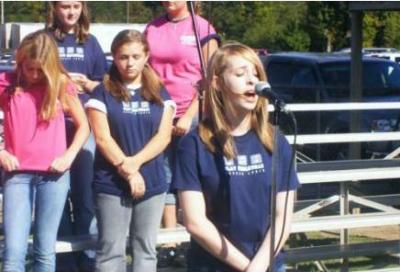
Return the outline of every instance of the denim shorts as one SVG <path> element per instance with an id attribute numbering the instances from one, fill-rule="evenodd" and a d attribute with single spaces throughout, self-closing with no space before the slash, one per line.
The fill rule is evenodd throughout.
<path id="1" fill-rule="evenodd" d="M 164 162 L 164 168 L 165 170 L 168 187 L 165 204 L 168 205 L 176 205 L 177 201 L 176 195 L 172 192 L 171 191 L 170 186 L 171 188 L 172 178 L 172 170 L 175 164 L 175 161 L 176 151 L 178 147 L 179 140 L 181 139 L 181 136 L 173 136 L 170 143 L 164 152 L 165 159 Z M 199 122 L 198 117 L 194 117 L 191 126 L 190 130 L 195 129 L 193 128 L 197 127 Z M 176 123 L 178 119 L 174 119 L 174 124 Z"/>

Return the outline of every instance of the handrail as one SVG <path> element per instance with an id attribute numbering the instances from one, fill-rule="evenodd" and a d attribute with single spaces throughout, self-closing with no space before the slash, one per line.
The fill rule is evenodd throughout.
<path id="1" fill-rule="evenodd" d="M 381 110 L 385 109 L 390 110 L 400 110 L 400 102 L 346 102 L 344 103 L 296 103 L 286 104 L 286 109 L 293 112 L 314 111 L 342 111 L 346 110 L 350 111 L 359 110 Z M 268 111 L 273 111 L 274 107 L 271 103 L 268 107 Z"/>
<path id="2" fill-rule="evenodd" d="M 388 141 L 400 141 L 400 132 L 365 132 L 361 133 L 341 133 L 319 134 L 303 134 L 297 135 L 296 144 L 302 145 L 307 144 L 315 144 L 338 143 L 365 142 Z M 289 143 L 293 144 L 294 139 L 294 135 L 287 135 L 286 137 Z"/>

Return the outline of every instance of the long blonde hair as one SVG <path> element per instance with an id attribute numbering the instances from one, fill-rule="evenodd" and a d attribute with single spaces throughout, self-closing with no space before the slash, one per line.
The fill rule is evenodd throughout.
<path id="1" fill-rule="evenodd" d="M 25 82 L 22 67 L 25 60 L 33 60 L 39 62 L 44 75 L 46 84 L 45 95 L 41 106 L 40 115 L 41 119 L 47 121 L 56 116 L 57 112 L 57 105 L 58 101 L 63 103 L 68 76 L 60 61 L 58 53 L 58 49 L 53 39 L 44 31 L 38 31 L 28 35 L 23 39 L 16 52 L 16 76 L 12 91 L 18 90 L 18 88 L 22 89 Z"/>
<path id="2" fill-rule="evenodd" d="M 201 123 L 199 127 L 200 137 L 210 152 L 222 152 L 224 156 L 230 159 L 236 157 L 236 148 L 231 134 L 229 128 L 229 124 L 224 109 L 226 107 L 223 94 L 224 90 L 216 90 L 216 86 L 213 82 L 216 76 L 223 81 L 223 74 L 226 68 L 227 63 L 227 59 L 233 56 L 239 56 L 254 64 L 256 69 L 259 80 L 264 81 L 267 79 L 263 66 L 260 60 L 253 50 L 247 46 L 239 43 L 234 42 L 226 44 L 218 49 L 213 55 L 209 63 L 207 71 L 207 81 L 205 99 L 205 118 Z M 268 112 L 267 110 L 268 100 L 260 96 L 255 108 L 251 113 L 251 128 L 255 131 L 263 145 L 269 152 L 272 152 L 273 133 L 272 127 L 268 121 Z M 220 85 L 226 85 L 222 81 Z"/>
<path id="3" fill-rule="evenodd" d="M 142 72 L 142 96 L 146 101 L 150 101 L 158 104 L 162 104 L 162 101 L 160 91 L 162 87 L 162 83 L 154 70 L 146 63 Z M 130 97 L 130 94 L 124 83 L 116 66 L 113 62 L 109 70 L 109 74 L 104 79 L 105 86 L 113 96 L 122 101 L 129 101 Z M 123 30 L 117 34 L 112 43 L 111 48 L 112 55 L 115 56 L 120 47 L 128 43 L 140 43 L 143 47 L 144 52 L 148 57 L 149 53 L 149 46 L 145 36 L 138 31 L 134 30 Z"/>
<path id="4" fill-rule="evenodd" d="M 59 1 L 52 1 L 49 2 L 47 15 L 45 29 L 53 33 L 55 37 L 58 41 L 62 41 L 65 35 L 62 24 L 58 18 L 56 12 L 56 6 Z M 77 23 L 74 28 L 74 32 L 76 36 L 76 41 L 81 44 L 85 43 L 89 35 L 90 19 L 87 3 L 84 1 L 79 1 L 82 5 L 82 11 Z"/>

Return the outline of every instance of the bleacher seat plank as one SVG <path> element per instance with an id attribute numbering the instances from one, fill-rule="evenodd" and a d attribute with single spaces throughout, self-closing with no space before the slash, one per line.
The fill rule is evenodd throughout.
<path id="1" fill-rule="evenodd" d="M 360 243 L 345 245 L 324 245 L 320 246 L 295 248 L 288 250 L 285 255 L 285 260 L 290 263 L 291 262 L 295 263 L 299 262 L 315 260 L 333 259 L 337 259 L 345 257 L 367 256 L 371 256 L 383 253 L 389 254 L 396 253 L 400 253 L 400 240 L 395 240 L 391 241 L 381 241 L 364 243 Z"/>
<path id="2" fill-rule="evenodd" d="M 295 220 L 294 218 L 291 230 L 292 233 L 319 231 L 329 230 L 346 229 L 367 227 L 376 226 L 395 225 L 400 224 L 400 212 L 378 212 L 374 213 L 369 213 L 353 215 L 322 216 L 318 217 L 304 218 Z"/>
<path id="3" fill-rule="evenodd" d="M 395 266 L 397 267 L 385 268 L 381 268 L 368 270 L 358 271 L 359 272 L 399 272 L 400 270 L 400 266 Z"/>
<path id="4" fill-rule="evenodd" d="M 59 253 L 73 252 L 78 251 L 90 249 L 96 249 L 97 235 L 76 235 L 74 236 L 63 237 L 58 240 L 56 244 L 56 252 Z"/>
<path id="5" fill-rule="evenodd" d="M 322 171 L 312 172 L 299 172 L 298 175 L 301 184 L 323 183 L 332 182 L 340 182 L 356 180 L 372 180 L 395 179 L 400 179 L 400 166 L 398 167 L 374 168 L 361 169 L 343 170 Z"/>
<path id="6" fill-rule="evenodd" d="M 292 233 L 308 232 L 313 231 L 334 230 L 348 228 L 356 228 L 376 226 L 393 225 L 400 224 L 400 212 L 387 213 L 382 212 L 378 213 L 371 213 L 354 215 L 336 216 L 328 216 L 314 217 L 303 219 L 294 219 L 291 230 Z M 60 253 L 90 249 L 95 249 L 95 236 L 86 235 L 88 236 L 83 236 L 65 237 L 59 241 L 57 243 L 56 251 Z M 190 236 L 184 227 L 180 227 L 173 229 L 160 229 L 157 239 L 157 244 L 164 244 L 170 242 L 187 242 L 190 240 Z"/>

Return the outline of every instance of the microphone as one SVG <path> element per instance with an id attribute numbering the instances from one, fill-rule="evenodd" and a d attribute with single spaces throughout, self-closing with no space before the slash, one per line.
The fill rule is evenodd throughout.
<path id="1" fill-rule="evenodd" d="M 281 101 L 280 97 L 274 92 L 272 91 L 271 86 L 268 82 L 261 82 L 263 81 L 259 82 L 255 85 L 255 91 L 257 95 L 267 98 L 271 103 L 275 103 L 275 101 Z"/>
<path id="2" fill-rule="evenodd" d="M 267 98 L 271 104 L 272 104 L 280 110 L 278 111 L 286 111 L 285 104 L 278 94 L 277 94 L 273 91 L 272 90 L 271 85 L 267 82 L 263 82 L 261 81 L 255 84 L 255 91 L 257 95 Z"/>

